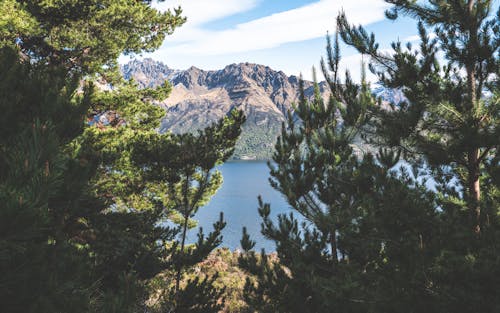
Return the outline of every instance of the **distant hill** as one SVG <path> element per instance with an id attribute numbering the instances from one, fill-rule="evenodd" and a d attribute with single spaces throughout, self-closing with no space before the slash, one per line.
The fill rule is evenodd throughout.
<path id="1" fill-rule="evenodd" d="M 238 159 L 268 159 L 272 154 L 275 141 L 281 129 L 281 124 L 285 120 L 286 112 L 292 108 L 292 104 L 298 100 L 299 92 L 299 78 L 295 76 L 288 76 L 281 71 L 276 71 L 266 66 L 249 63 L 231 64 L 220 70 L 214 71 L 206 71 L 193 67 L 183 71 L 171 69 L 165 64 L 150 59 L 134 60 L 122 67 L 123 76 L 127 79 L 133 79 L 142 87 L 155 87 L 169 80 L 173 86 L 173 90 L 169 98 L 162 103 L 167 112 L 159 131 L 188 132 L 205 127 L 224 116 L 234 107 L 243 110 L 247 118 L 241 137 L 237 144 L 234 157 Z M 305 81 L 306 96 L 311 97 L 313 93 L 313 82 Z M 320 89 L 325 97 L 327 94 L 324 83 L 320 83 Z"/>
<path id="2" fill-rule="evenodd" d="M 287 111 L 292 109 L 292 104 L 298 102 L 299 92 L 299 78 L 295 76 L 288 76 L 281 71 L 273 70 L 267 66 L 250 63 L 231 64 L 220 70 L 205 71 L 193 66 L 186 70 L 175 70 L 160 62 L 149 59 L 134 60 L 122 66 L 121 70 L 126 79 L 133 79 L 142 87 L 154 87 L 162 84 L 167 80 L 174 86 L 170 97 L 160 104 L 167 112 L 160 126 L 160 132 L 170 131 L 179 133 L 196 131 L 209 125 L 227 114 L 231 109 L 236 108 L 243 110 L 247 118 L 240 138 L 236 146 L 234 159 L 269 159 L 272 155 L 274 144 L 284 122 Z M 383 101 L 397 104 L 405 100 L 401 91 L 385 89 L 381 87 L 373 88 L 374 95 L 381 97 Z M 313 83 L 309 81 L 304 81 L 306 97 L 313 97 Z M 322 95 L 326 99 L 329 94 L 324 81 L 319 84 Z"/>

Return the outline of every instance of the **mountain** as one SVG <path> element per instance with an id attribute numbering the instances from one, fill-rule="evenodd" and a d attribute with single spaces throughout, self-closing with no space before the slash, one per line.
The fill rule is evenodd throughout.
<path id="1" fill-rule="evenodd" d="M 132 78 L 138 83 L 141 88 L 151 87 L 155 87 L 160 85 L 167 80 L 170 80 L 178 71 L 170 68 L 166 65 L 148 58 L 149 59 L 139 60 L 135 59 L 126 64 L 121 67 L 121 71 L 124 77 L 124 78 L 128 80 Z"/>
<path id="2" fill-rule="evenodd" d="M 171 95 L 160 104 L 167 112 L 161 123 L 160 132 L 170 131 L 178 133 L 195 131 L 203 128 L 223 117 L 234 108 L 242 109 L 248 119 L 243 127 L 242 134 L 236 146 L 234 159 L 269 159 L 272 155 L 275 141 L 281 130 L 281 125 L 286 119 L 287 111 L 292 109 L 292 105 L 298 101 L 299 93 L 299 78 L 295 76 L 288 76 L 281 71 L 274 70 L 267 66 L 250 63 L 231 64 L 220 70 L 207 71 L 194 67 L 184 70 L 175 70 L 160 62 L 149 59 L 131 61 L 121 67 L 122 73 L 126 79 L 134 79 L 142 88 L 159 86 L 168 80 L 172 84 L 173 88 Z M 406 100 L 401 90 L 391 90 L 379 86 L 373 89 L 373 94 L 382 99 L 382 104 L 388 109 L 393 109 L 387 104 L 393 102 L 396 106 Z M 309 81 L 304 81 L 305 95 L 310 98 L 313 96 L 313 83 Z M 319 84 L 320 91 L 325 99 L 329 96 L 325 81 Z M 358 146 L 363 149 L 368 148 L 360 139 Z"/>
<path id="3" fill-rule="evenodd" d="M 373 94 L 375 97 L 380 98 L 387 104 L 391 103 L 397 106 L 398 105 L 402 103 L 407 101 L 407 100 L 402 91 L 398 89 L 388 89 L 381 86 L 379 86 L 371 90 Z"/>
<path id="4" fill-rule="evenodd" d="M 142 87 L 154 87 L 162 84 L 167 80 L 173 85 L 172 95 L 160 104 L 166 109 L 167 113 L 160 126 L 160 131 L 189 132 L 203 128 L 223 117 L 234 108 L 243 110 L 247 118 L 240 138 L 237 144 L 234 157 L 238 159 L 268 159 L 272 154 L 275 141 L 280 131 L 288 110 L 292 110 L 292 104 L 298 101 L 299 93 L 299 78 L 295 76 L 288 76 L 281 71 L 276 71 L 266 66 L 250 63 L 231 64 L 220 70 L 212 71 L 206 71 L 193 67 L 183 71 L 171 69 L 162 63 L 149 59 L 145 59 L 141 61 L 135 60 L 121 67 L 125 79 L 133 79 Z M 313 82 L 305 81 L 305 93 L 308 98 L 313 96 Z M 320 83 L 320 90 L 324 96 L 328 95 L 324 83 Z"/>

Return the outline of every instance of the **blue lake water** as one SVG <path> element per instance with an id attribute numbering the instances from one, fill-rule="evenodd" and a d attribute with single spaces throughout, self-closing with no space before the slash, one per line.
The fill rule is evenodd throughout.
<path id="1" fill-rule="evenodd" d="M 262 195 L 263 201 L 271 204 L 271 214 L 274 218 L 280 213 L 289 213 L 291 209 L 279 192 L 273 189 L 269 184 L 269 170 L 266 162 L 241 162 L 228 162 L 218 168 L 222 173 L 224 181 L 222 186 L 208 204 L 200 209 L 194 219 L 202 226 L 205 233 L 213 229 L 212 224 L 218 220 L 220 212 L 224 212 L 224 218 L 227 224 L 223 232 L 223 242 L 220 247 L 227 247 L 233 250 L 241 248 L 240 243 L 243 225 L 247 227 L 248 232 L 256 243 L 255 249 L 259 252 L 262 247 L 268 252 L 276 250 L 273 242 L 266 239 L 260 233 L 261 218 L 258 213 L 258 195 Z M 195 242 L 198 227 L 189 231 L 188 241 Z"/>
<path id="2" fill-rule="evenodd" d="M 246 226 L 249 234 L 256 243 L 255 250 L 259 251 L 263 248 L 268 252 L 275 251 L 275 246 L 273 242 L 264 238 L 261 234 L 261 218 L 258 213 L 258 195 L 262 195 L 263 201 L 271 204 L 271 216 L 275 221 L 278 214 L 288 213 L 293 211 L 279 192 L 273 189 L 269 183 L 269 169 L 266 162 L 242 161 L 238 162 L 228 162 L 217 168 L 222 172 L 224 181 L 222 186 L 208 204 L 200 209 L 194 218 L 203 229 L 205 234 L 213 229 L 213 223 L 219 219 L 220 212 L 224 212 L 224 218 L 227 224 L 223 232 L 223 242 L 220 247 L 227 247 L 233 250 L 241 248 L 240 243 L 243 226 Z M 188 234 L 188 242 L 195 242 L 197 238 L 198 227 L 190 230 Z M 435 190 L 435 182 L 431 179 L 426 182 L 427 189 Z M 401 162 L 395 169 L 403 167 L 410 171 L 408 164 Z M 301 216 L 295 211 L 296 217 L 301 221 Z"/>

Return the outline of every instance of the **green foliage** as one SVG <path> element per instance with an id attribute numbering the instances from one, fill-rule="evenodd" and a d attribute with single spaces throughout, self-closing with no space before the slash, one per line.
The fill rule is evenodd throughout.
<path id="1" fill-rule="evenodd" d="M 199 239 L 194 247 L 185 245 L 187 231 L 195 226 L 193 218 L 200 207 L 206 204 L 222 183 L 222 174 L 211 170 L 231 156 L 244 119 L 241 112 L 235 112 L 212 126 L 195 134 L 159 134 L 155 129 L 165 111 L 152 103 L 154 97 L 165 97 L 171 88 L 167 84 L 156 90 L 138 90 L 135 84 L 128 82 L 111 90 L 95 91 L 91 98 L 92 108 L 89 112 L 90 125 L 72 144 L 74 156 L 81 160 L 95 160 L 100 164 L 92 180 L 93 190 L 107 205 L 106 213 L 92 221 L 96 231 L 96 239 L 91 245 L 95 252 L 93 258 L 109 297 L 100 301 L 102 308 L 111 308 L 115 311 L 131 310 L 136 303 L 145 303 L 148 298 L 148 281 L 161 273 L 166 273 L 166 282 L 174 278 L 177 284 L 164 299 L 164 306 L 176 310 L 194 303 L 194 299 L 207 299 L 221 291 L 208 288 L 213 280 L 194 281 L 185 286 L 186 290 L 180 288 L 180 277 L 194 265 L 204 259 L 221 242 L 220 233 L 225 224 L 222 220 L 214 225 L 214 231 L 205 236 L 200 229 Z M 122 299 L 122 289 L 119 284 L 123 277 L 130 277 L 128 285 L 134 287 L 136 298 Z M 95 122 L 95 116 L 113 117 L 113 122 L 107 123 Z M 204 311 L 213 305 L 209 302 L 199 304 Z M 195 288 L 199 288 L 199 298 L 190 298 Z M 157 226 L 167 222 L 174 223 L 175 227 Z M 220 305 L 214 302 L 212 311 L 217 311 Z M 173 239 L 180 233 L 179 241 Z"/>
<path id="2" fill-rule="evenodd" d="M 402 89 L 407 101 L 393 110 L 375 109 L 374 113 L 375 143 L 402 149 L 406 158 L 412 160 L 419 173 L 433 178 L 436 183 L 438 206 L 440 210 L 440 242 L 435 242 L 440 254 L 434 260 L 430 271 L 434 288 L 439 297 L 443 310 L 469 312 L 498 310 L 500 304 L 493 294 L 500 284 L 497 278 L 498 258 L 490 251 L 497 251 L 500 232 L 498 214 L 500 207 L 497 196 L 499 185 L 491 175 L 497 175 L 500 138 L 500 106 L 498 100 L 498 86 L 500 67 L 499 57 L 500 11 L 493 12 L 493 1 L 426 1 L 421 3 L 413 1 L 386 1 L 394 5 L 386 14 L 391 18 L 397 18 L 399 14 L 409 15 L 420 20 L 418 26 L 421 42 L 417 49 L 408 44 L 405 49 L 400 42 L 393 43 L 393 53 L 382 54 L 372 39 L 367 39 L 366 31 L 349 25 L 344 15 L 339 16 L 338 21 L 344 41 L 372 57 L 372 71 L 377 74 L 383 87 Z M 430 39 L 429 30 L 436 34 L 436 38 Z M 444 55 L 444 60 L 440 59 L 439 54 Z"/>
<path id="3" fill-rule="evenodd" d="M 0 266 L 2 273 L 0 288 L 2 307 L 11 312 L 46 312 L 63 311 L 72 306 L 76 312 L 85 312 L 91 302 L 92 295 L 95 290 L 89 272 L 90 267 L 86 251 L 79 246 L 86 236 L 84 218 L 92 211 L 98 211 L 104 206 L 89 193 L 88 179 L 92 169 L 92 164 L 82 165 L 64 153 L 64 144 L 71 140 L 81 128 L 82 117 L 81 113 L 86 107 L 86 95 L 73 97 L 77 83 L 58 75 L 59 70 L 41 68 L 35 65 L 17 63 L 17 52 L 5 48 L 0 51 L 0 66 L 3 73 L 0 83 L 0 106 L 3 112 L 1 126 L 2 137 L 0 141 L 0 198 L 2 202 L 0 213 Z"/>
<path id="4" fill-rule="evenodd" d="M 277 143 L 271 170 L 271 185 L 283 194 L 292 208 L 301 215 L 301 223 L 293 214 L 279 215 L 276 223 L 270 219 L 270 205 L 259 199 L 259 213 L 263 219 L 262 233 L 276 243 L 279 264 L 270 263 L 263 252 L 259 255 L 250 249 L 255 245 L 244 231 L 242 243 L 245 252 L 240 259 L 241 267 L 257 277 L 256 281 L 248 280 L 245 289 L 246 300 L 263 312 L 496 312 L 500 305 L 495 293 L 500 285 L 498 277 L 499 220 L 498 183 L 498 109 L 498 40 L 499 18 L 490 14 L 491 1 L 386 1 L 394 5 L 387 15 L 395 19 L 400 12 L 419 18 L 421 44 L 418 50 L 394 42 L 392 55 L 380 52 L 374 36 L 362 28 L 349 25 L 343 13 L 338 18 L 338 27 L 343 40 L 371 58 L 370 68 L 379 78 L 384 87 L 401 89 L 407 99 L 402 103 L 385 105 L 373 98 L 366 83 L 354 84 L 348 74 L 343 82 L 338 77 L 340 52 L 336 38 L 332 48 L 328 38 L 328 59 L 322 62 L 322 69 L 332 93 L 329 103 L 324 104 L 318 94 L 310 103 L 302 96 L 295 112 L 301 122 L 295 122 L 291 116 Z M 377 156 L 352 149 L 359 138 L 364 138 L 380 150 Z M 444 51 L 446 66 L 439 66 L 437 54 Z M 430 177 L 435 183 L 435 190 L 429 190 L 425 184 Z M 400 156 L 408 166 L 396 169 Z M 431 27 L 438 37 L 431 40 L 427 34 Z"/>
<path id="5" fill-rule="evenodd" d="M 20 50 L 27 56 L 33 60 L 42 60 L 53 65 L 63 65 L 68 69 L 91 73 L 102 71 L 104 65 L 109 68 L 115 68 L 118 56 L 123 53 L 127 54 L 140 53 L 144 51 L 152 51 L 160 46 L 166 36 L 172 33 L 175 28 L 183 24 L 185 20 L 181 15 L 181 8 L 160 12 L 150 6 L 151 1 L 118 1 L 114 0 L 98 1 L 84 1 L 80 0 L 58 1 L 47 0 L 39 1 L 11 0 L 4 0 L 0 6 L 0 26 L 0 44 L 13 46 L 16 38 L 21 38 Z"/>
<path id="6" fill-rule="evenodd" d="M 348 74 L 343 84 L 338 77 L 338 65 L 340 58 L 337 40 L 334 46 L 328 45 L 329 61 L 321 63 L 332 94 L 329 103 L 324 103 L 316 83 L 316 96 L 309 102 L 303 95 L 294 112 L 300 121 L 300 125 L 289 115 L 288 128 L 284 126 L 271 165 L 271 185 L 283 194 L 288 202 L 304 219 L 300 223 L 294 215 L 279 215 L 277 224 L 270 219 L 270 206 L 259 199 L 259 213 L 263 219 L 262 232 L 265 237 L 275 241 L 279 263 L 270 262 L 264 252 L 258 257 L 251 249 L 254 245 L 245 233 L 241 243 L 245 251 L 240 260 L 240 265 L 258 278 L 256 283 L 248 280 L 245 291 L 247 301 L 261 312 L 327 312 L 337 310 L 343 312 L 386 311 L 397 306 L 394 301 L 413 301 L 426 296 L 420 285 L 426 283 L 423 272 L 410 279 L 418 268 L 417 260 L 427 259 L 427 254 L 419 247 L 433 238 L 435 213 L 432 207 L 432 196 L 405 171 L 390 170 L 397 161 L 397 153 L 381 153 L 378 162 L 370 153 L 358 158 L 352 146 L 368 123 L 368 111 L 376 102 L 365 82 L 359 86 L 353 83 Z"/>
<path id="7" fill-rule="evenodd" d="M 2 272 L 9 273 L 2 284 L 2 303 L 13 312 L 45 312 L 64 311 L 74 306 L 74 310 L 108 310 L 113 306 L 115 311 L 124 312 L 124 308 L 131 310 L 147 297 L 144 281 L 165 268 L 166 262 L 161 261 L 166 249 L 157 246 L 158 241 L 170 241 L 175 233 L 170 229 L 156 226 L 160 215 L 157 211 L 120 213 L 106 212 L 111 202 L 97 192 L 94 183 L 102 168 L 106 163 L 95 154 L 89 153 L 91 145 L 87 142 L 82 141 L 84 114 L 96 98 L 91 87 L 78 91 L 78 79 L 67 78 L 67 70 L 26 63 L 19 63 L 17 52 L 4 48 L 1 53 L 2 67 L 5 73 L 0 84 L 3 110 L 1 149 L 0 166 L 1 170 L 2 228 Z M 127 285 L 120 285 L 125 276 L 128 281 Z"/>
<path id="8" fill-rule="evenodd" d="M 245 159 L 268 160 L 272 158 L 272 145 L 268 144 L 274 142 L 280 132 L 279 127 L 251 127 L 248 123 L 243 126 L 243 131 L 236 145 L 235 152 L 233 156 L 234 159 Z"/>
<path id="9" fill-rule="evenodd" d="M 174 242 L 170 258 L 175 274 L 175 288 L 167 296 L 165 306 L 174 307 L 181 311 L 186 310 L 200 310 L 204 312 L 217 312 L 223 305 L 218 300 L 223 291 L 215 289 L 211 286 L 215 278 L 207 278 L 201 282 L 197 279 L 191 281 L 182 289 L 180 285 L 183 273 L 190 270 L 192 266 L 206 258 L 211 251 L 221 243 L 221 232 L 225 225 L 222 214 L 219 221 L 214 224 L 214 231 L 206 235 L 200 227 L 198 239 L 194 246 L 186 246 L 187 231 L 194 226 L 189 223 L 200 208 L 208 202 L 210 198 L 222 184 L 222 177 L 219 171 L 212 171 L 215 166 L 227 160 L 232 154 L 244 120 L 242 112 L 233 110 L 230 115 L 211 126 L 195 134 L 190 133 L 174 135 L 168 133 L 162 135 L 149 133 L 142 136 L 135 136 L 132 145 L 131 159 L 136 167 L 135 173 L 141 173 L 144 180 L 160 186 L 161 192 L 156 189 L 149 189 L 142 191 L 155 201 L 165 215 L 173 215 L 178 218 L 170 220 L 179 225 L 181 236 L 179 241 Z"/>
<path id="10" fill-rule="evenodd" d="M 175 312 L 181 313 L 194 312 L 202 313 L 209 312 L 219 312 L 224 306 L 224 300 L 222 296 L 224 292 L 224 288 L 218 289 L 214 288 L 214 283 L 217 278 L 217 274 L 209 278 L 207 275 L 204 279 L 200 279 L 200 277 L 196 277 L 187 281 L 186 285 L 175 294 L 170 296 L 175 299 Z"/>
<path id="11" fill-rule="evenodd" d="M 150 282 L 161 273 L 171 272 L 177 275 L 203 259 L 221 241 L 220 232 L 225 224 L 222 219 L 214 225 L 214 231 L 205 236 L 201 230 L 195 247 L 184 247 L 189 220 L 223 182 L 220 174 L 211 169 L 231 156 L 244 119 L 241 113 L 235 112 L 215 125 L 194 135 L 160 135 L 155 130 L 165 112 L 153 103 L 167 97 L 171 89 L 168 84 L 152 89 L 138 90 L 136 85 L 115 78 L 116 58 L 122 53 L 138 53 L 158 47 L 164 37 L 184 22 L 179 9 L 161 13 L 149 6 L 150 1 L 7 1 L 1 3 L 0 58 L 0 91 L 2 108 L 0 150 L 0 198 L 4 204 L 1 211 L 0 269 L 5 273 L 0 282 L 2 307 L 11 312 L 89 312 L 143 312 L 151 295 Z M 218 301 L 221 290 L 212 286 L 214 278 L 193 280 L 182 289 L 176 287 L 174 299 L 167 299 L 175 311 L 198 308 L 203 312 L 216 311 L 223 305 Z M 178 213 L 182 227 L 166 227 L 165 223 L 173 213 Z M 182 229 L 182 246 L 174 239 Z"/>
<path id="12" fill-rule="evenodd" d="M 458 179 L 460 185 L 464 190 L 464 198 L 469 208 L 473 227 L 478 234 L 486 222 L 486 217 L 495 213 L 482 205 L 480 179 L 483 175 L 483 164 L 497 153 L 499 136 L 498 117 L 500 113 L 498 104 L 499 38 L 500 23 L 498 16 L 491 15 L 491 1 L 457 1 L 449 3 L 433 2 L 418 4 L 412 1 L 386 1 L 395 5 L 387 14 L 394 19 L 400 12 L 418 18 L 421 43 L 416 50 L 410 44 L 405 49 L 400 42 L 393 43 L 394 54 L 388 55 L 379 52 L 372 35 L 369 41 L 363 28 L 350 27 L 345 16 L 341 15 L 338 20 L 344 40 L 372 58 L 373 70 L 385 87 L 402 89 L 407 99 L 396 111 L 378 110 L 377 129 L 384 144 L 403 147 L 412 156 L 422 153 L 434 176 L 441 182 L 443 177 Z M 445 65 L 441 65 L 438 59 L 438 51 L 445 55 Z M 432 40 L 427 33 L 428 27 L 438 36 Z M 483 94 L 494 94 L 484 98 Z"/>

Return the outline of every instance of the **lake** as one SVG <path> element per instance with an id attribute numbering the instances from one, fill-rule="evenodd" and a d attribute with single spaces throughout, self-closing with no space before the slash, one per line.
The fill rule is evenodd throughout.
<path id="1" fill-rule="evenodd" d="M 271 204 L 271 213 L 275 221 L 277 215 L 281 213 L 289 213 L 291 209 L 279 192 L 273 189 L 269 184 L 269 169 L 266 162 L 248 161 L 228 162 L 217 168 L 222 172 L 224 181 L 222 186 L 206 207 L 200 208 L 194 219 L 200 222 L 198 226 L 202 226 L 205 233 L 213 229 L 212 224 L 218 220 L 220 212 L 224 212 L 224 218 L 227 224 L 223 232 L 223 242 L 220 247 L 227 247 L 231 249 L 241 249 L 240 243 L 243 225 L 247 227 L 248 232 L 256 243 L 255 250 L 259 251 L 263 247 L 267 252 L 276 250 L 273 242 L 266 239 L 260 233 L 261 218 L 258 213 L 258 195 L 262 195 L 263 201 Z M 188 241 L 192 242 L 196 240 L 198 227 L 189 231 Z"/>
<path id="2" fill-rule="evenodd" d="M 241 249 L 240 243 L 243 225 L 247 227 L 248 232 L 256 243 L 255 250 L 259 251 L 263 248 L 268 252 L 276 251 L 274 242 L 266 239 L 261 235 L 261 218 L 258 213 L 258 203 L 257 196 L 261 194 L 263 201 L 271 204 L 271 216 L 276 222 L 278 214 L 288 213 L 293 211 L 279 192 L 273 189 L 269 183 L 269 169 L 266 162 L 250 161 L 232 161 L 217 167 L 222 173 L 224 181 L 222 186 L 208 204 L 200 209 L 194 219 L 200 222 L 198 226 L 202 226 L 205 234 L 213 229 L 213 223 L 218 220 L 220 212 L 224 212 L 224 218 L 227 224 L 223 232 L 223 242 L 220 247 L 227 247 L 232 250 Z M 188 242 L 193 243 L 197 238 L 198 227 L 190 230 L 188 234 Z M 430 177 L 426 184 L 429 189 L 435 191 L 435 183 Z M 411 170 L 408 164 L 401 161 L 394 169 L 401 167 Z M 301 221 L 301 215 L 295 212 L 296 217 Z"/>

